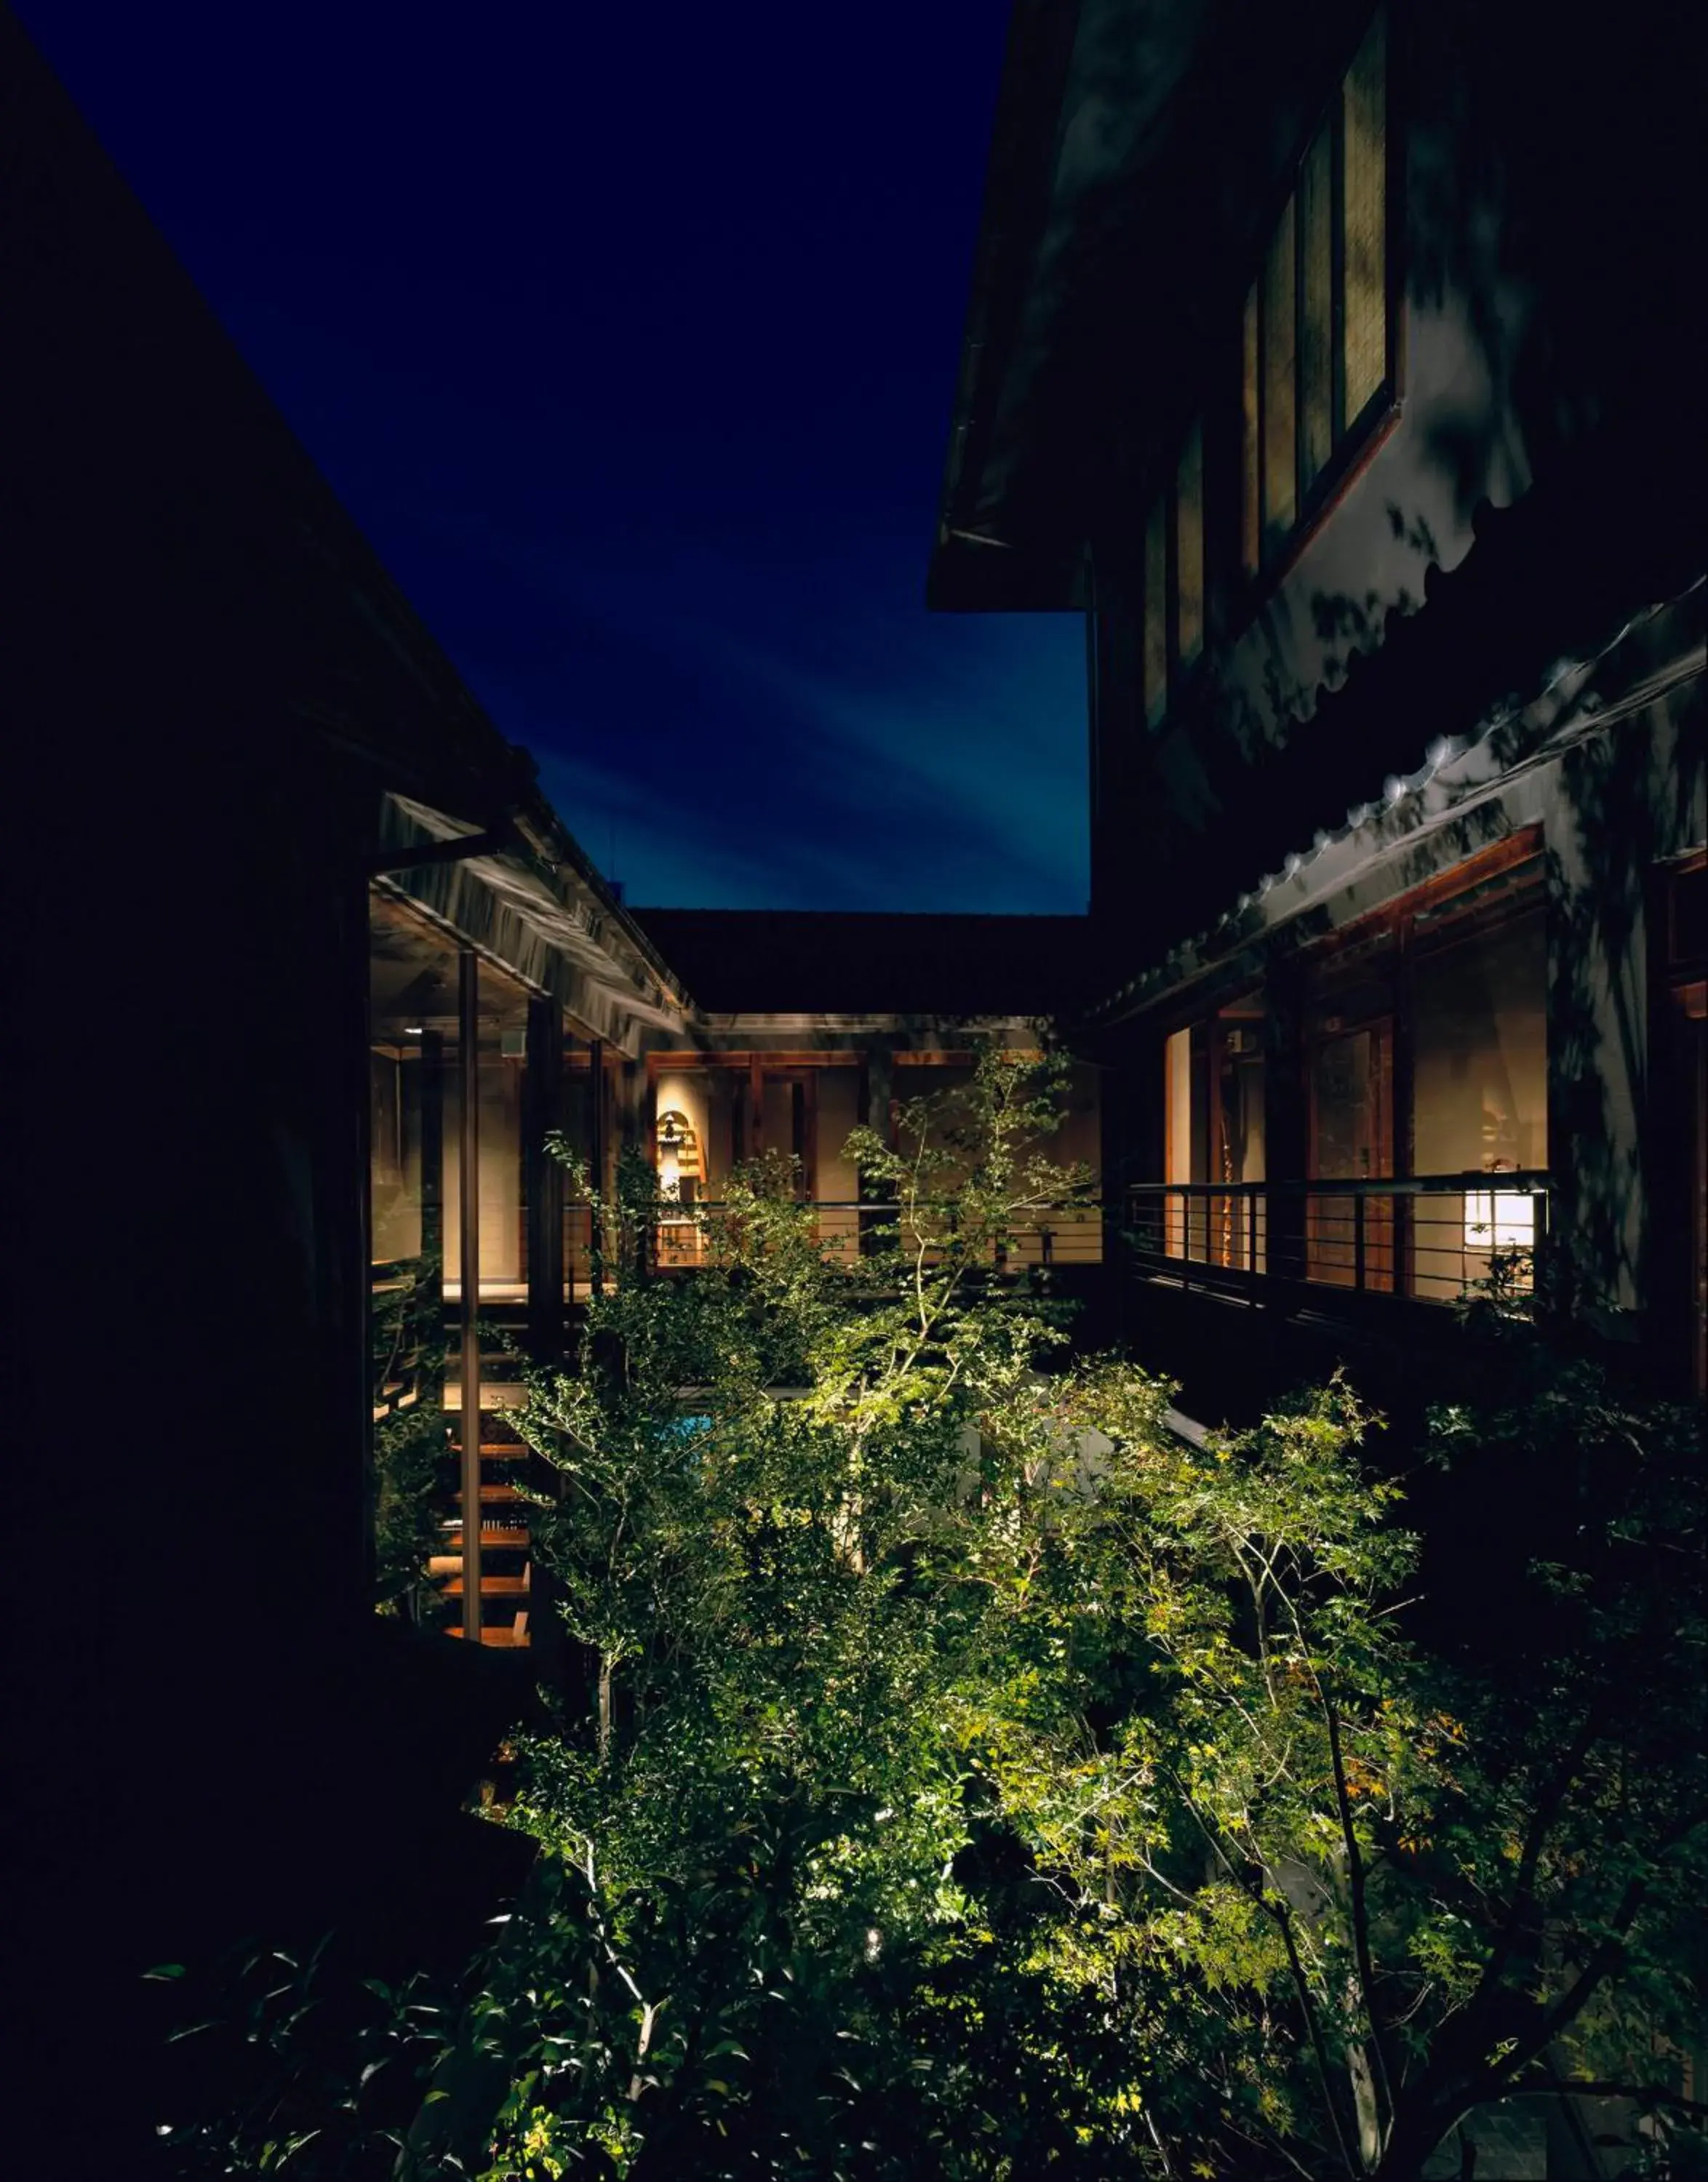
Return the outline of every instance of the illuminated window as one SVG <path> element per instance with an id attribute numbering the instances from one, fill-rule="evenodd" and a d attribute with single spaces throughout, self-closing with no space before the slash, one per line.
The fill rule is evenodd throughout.
<path id="1" fill-rule="evenodd" d="M 1387 375 L 1387 305 L 1385 147 L 1386 25 L 1379 10 L 1343 86 L 1344 181 L 1342 198 L 1345 311 L 1345 416 L 1351 422 L 1378 392 Z"/>
<path id="2" fill-rule="evenodd" d="M 1296 446 L 1295 224 L 1294 201 L 1288 200 L 1269 246 L 1262 288 L 1263 473 L 1263 524 L 1266 541 L 1284 539 L 1294 526 L 1297 507 Z"/>
<path id="3" fill-rule="evenodd" d="M 1295 186 L 1273 229 L 1260 276 L 1246 297 L 1242 325 L 1242 563 L 1250 573 L 1284 551 L 1335 457 L 1390 385 L 1386 114 L 1387 49 L 1384 13 L 1378 9 L 1325 118 L 1304 152 Z"/>
<path id="4" fill-rule="evenodd" d="M 1483 1256 L 1499 1252 L 1532 1249 L 1535 1241 L 1534 1202 L 1528 1193 L 1494 1191 L 1472 1191 L 1464 1197 L 1464 1237 L 1466 1250 Z"/>
<path id="5" fill-rule="evenodd" d="M 1262 1271 L 1267 1242 L 1265 1206 L 1244 1191 L 1265 1178 L 1264 1001 L 1254 992 L 1167 1038 L 1164 1050 L 1164 1181 L 1182 1187 L 1166 1200 L 1162 1233 L 1166 1253 L 1250 1271 Z"/>
<path id="6" fill-rule="evenodd" d="M 1332 307 L 1333 263 L 1330 132 L 1325 128 L 1318 132 L 1309 150 L 1300 175 L 1299 203 L 1301 316 L 1299 329 L 1300 462 L 1303 485 L 1307 491 L 1329 462 L 1334 441 L 1334 393 Z"/>

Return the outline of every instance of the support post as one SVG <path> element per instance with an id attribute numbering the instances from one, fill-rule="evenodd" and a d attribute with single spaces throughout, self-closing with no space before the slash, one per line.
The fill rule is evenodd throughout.
<path id="1" fill-rule="evenodd" d="M 462 1552 L 464 1640 L 479 1645 L 482 1637 L 480 1524 L 480 1368 L 478 1327 L 480 1283 L 479 1079 L 478 961 L 472 946 L 459 949 L 460 1215 L 460 1400 Z"/>
<path id="2" fill-rule="evenodd" d="M 590 1229 L 591 1246 L 591 1288 L 594 1293 L 602 1293 L 605 1285 L 604 1266 L 607 1228 L 607 1128 L 605 1040 L 595 1037 L 589 1044 L 590 1092 Z"/>
<path id="3" fill-rule="evenodd" d="M 763 1075 L 761 1055 L 756 1051 L 750 1055 L 748 1079 L 748 1127 L 746 1155 L 750 1160 L 757 1158 L 765 1148 L 763 1121 Z"/>
<path id="4" fill-rule="evenodd" d="M 545 1137 L 563 1121 L 563 1026 L 562 1008 L 553 998 L 532 996 L 529 1002 L 524 1102 L 527 1241 L 528 1334 L 530 1359 L 535 1367 L 555 1369 L 562 1363 L 565 1315 L 564 1170 L 546 1149 Z M 530 1556 L 530 1642 L 542 1675 L 555 1684 L 561 1671 L 563 1634 L 551 1573 Z M 535 1452 L 528 1461 L 529 1481 L 535 1491 L 547 1495 L 563 1481 Z"/>
<path id="5" fill-rule="evenodd" d="M 440 1414 L 441 1432 L 445 1432 L 443 1363 L 446 1319 L 445 1279 L 444 1145 L 445 1039 L 437 1029 L 424 1029 L 421 1045 L 419 1116 L 421 1225 L 420 1258 L 429 1272 L 424 1288 L 418 1291 L 417 1338 L 441 1357 L 439 1367 L 420 1377 L 419 1399 Z M 419 1622 L 422 1594 L 419 1586 L 410 1592 L 410 1615 Z"/>
<path id="6" fill-rule="evenodd" d="M 652 1195 L 657 1202 L 658 1185 L 657 1079 L 649 1068 L 633 1087 L 639 1098 L 638 1149 L 653 1176 Z M 645 1278 L 658 1269 L 662 1238 L 660 1221 L 656 1216 L 639 1239 L 637 1252 L 637 1272 Z"/>
<path id="7" fill-rule="evenodd" d="M 529 999 L 524 1100 L 529 1346 L 535 1364 L 554 1366 L 560 1360 L 563 1342 L 564 1277 L 563 1169 L 544 1148 L 546 1133 L 562 1122 L 563 1033 L 562 1011 L 555 1000 L 535 996 Z"/>
<path id="8" fill-rule="evenodd" d="M 1395 999 L 1393 1021 L 1391 1104 L 1395 1175 L 1403 1179 L 1415 1176 L 1415 1043 L 1416 1026 L 1415 966 L 1412 919 L 1401 919 L 1395 937 Z M 1401 1192 L 1392 1197 L 1390 1286 L 1393 1293 L 1403 1297 L 1413 1293 L 1417 1240 L 1413 1199 Z"/>
<path id="9" fill-rule="evenodd" d="M 893 1092 L 892 1055 L 888 1047 L 868 1048 L 862 1062 L 859 1118 L 887 1144 L 890 1139 L 890 1112 Z M 879 1245 L 879 1232 L 888 1216 L 884 1211 L 862 1209 L 859 1214 L 859 1245 L 862 1254 L 874 1254 Z M 857 1195 L 863 1201 L 868 1198 L 871 1184 L 863 1171 L 857 1179 Z"/>

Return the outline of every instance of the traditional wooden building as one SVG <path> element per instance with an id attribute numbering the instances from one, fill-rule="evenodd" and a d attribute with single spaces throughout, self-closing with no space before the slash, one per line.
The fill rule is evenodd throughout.
<path id="1" fill-rule="evenodd" d="M 1355 0 L 1306 8 L 1019 0 L 1012 16 L 928 596 L 941 610 L 1080 612 L 1089 644 L 1093 919 L 1111 972 L 1073 1037 L 1105 1067 L 1109 1210 L 1126 1243 L 1128 1325 L 1141 1347 L 1227 1393 L 1229 1354 L 1274 1371 L 1336 1354 L 1406 1355 L 1456 1339 L 1451 1304 L 1490 1277 L 1549 1278 L 1585 1326 L 1670 1387 L 1705 1388 L 1704 944 L 1703 285 L 1694 271 L 1703 197 L 1700 23 L 1647 0 L 1585 41 L 1532 7 Z"/>
<path id="2" fill-rule="evenodd" d="M 979 1034 L 1020 1041 L 1046 1003 L 1036 935 L 1002 927 L 1008 971 L 968 997 L 954 983 L 980 955 L 953 919 L 840 936 L 841 967 L 740 940 L 755 983 L 723 975 L 729 922 L 626 911 L 538 791 L 532 761 L 495 729 L 330 493 L 11 16 L 0 7 L 0 274 L 8 303 L 0 450 L 9 984 L 14 1500 L 7 1608 L 8 1734 L 21 1775 L 7 1802 L 8 1959 L 21 2021 L 7 2147 L 25 2167 L 69 2175 L 143 2172 L 161 2030 L 141 1972 L 163 1959 L 205 1963 L 247 1934 L 308 1942 L 336 1927 L 376 1967 L 463 1959 L 530 1848 L 466 1808 L 499 1736 L 530 1706 L 540 1623 L 504 1371 L 483 1331 L 495 1323 L 550 1356 L 600 1269 L 596 1225 L 624 1144 L 655 1157 L 687 1216 L 740 1151 L 791 1150 L 833 1247 L 857 1195 L 838 1131 L 883 1101 L 883 1072 L 953 1074 Z M 424 1452 L 435 1501 L 400 1525 L 395 1456 Z M 1095 1229 L 1033 1238 L 1039 1256 L 1095 1255 Z M 583 1194 L 544 1148 L 554 1128 L 580 1154 Z M 1076 1129 L 1095 1144 L 1095 1079 L 1085 1077 Z M 693 1220 L 659 1237 L 692 1259 Z"/>

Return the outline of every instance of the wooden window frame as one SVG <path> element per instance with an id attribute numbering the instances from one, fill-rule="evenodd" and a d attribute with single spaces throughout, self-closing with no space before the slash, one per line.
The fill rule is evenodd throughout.
<path id="1" fill-rule="evenodd" d="M 1256 484 L 1256 568 L 1250 566 L 1245 551 L 1246 421 L 1241 396 L 1240 551 L 1235 560 L 1244 587 L 1242 629 L 1285 581 L 1302 554 L 1395 429 L 1402 410 L 1404 369 L 1404 48 L 1405 12 L 1401 0 L 1381 0 L 1386 13 L 1384 166 L 1384 374 L 1381 383 L 1357 415 L 1346 415 L 1345 350 L 1345 89 L 1348 76 L 1376 16 L 1372 9 L 1300 147 L 1264 227 L 1259 265 L 1241 296 L 1236 340 L 1243 387 L 1246 313 L 1255 292 L 1256 302 L 1256 391 L 1254 441 L 1249 451 Z M 1271 540 L 1267 510 L 1267 314 L 1262 307 L 1269 242 L 1290 203 L 1294 208 L 1294 518 L 1285 534 Z M 1307 479 L 1305 446 L 1306 223 L 1300 213 L 1305 166 L 1323 130 L 1330 137 L 1330 452 L 1314 479 Z"/>
<path id="2" fill-rule="evenodd" d="M 1310 1022 L 1310 991 L 1328 966 L 1362 948 L 1389 944 L 1389 1131 L 1394 1179 L 1408 1179 L 1416 1174 L 1415 970 L 1421 918 L 1426 942 L 1450 933 L 1463 939 L 1528 911 L 1532 897 L 1545 898 L 1543 828 L 1533 824 L 1462 859 L 1348 925 L 1308 944 L 1299 952 L 1300 1017 L 1297 1028 L 1298 1094 L 1307 1119 L 1302 1163 L 1308 1167 L 1315 1137 L 1313 1064 L 1317 1039 Z M 1396 1197 L 1390 1240 L 1393 1292 L 1410 1297 L 1415 1291 L 1417 1273 L 1410 1203 Z M 1479 903 L 1473 899 L 1485 888 L 1510 876 L 1517 883 Z"/>

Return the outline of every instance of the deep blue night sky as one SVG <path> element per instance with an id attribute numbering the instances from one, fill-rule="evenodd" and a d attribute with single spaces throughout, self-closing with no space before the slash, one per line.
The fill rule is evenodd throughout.
<path id="1" fill-rule="evenodd" d="M 235 7 L 230 0 L 14 0 L 19 14 L 308 449 L 502 729 L 540 756 L 543 784 L 591 855 L 642 903 L 1077 911 L 1086 894 L 1083 632 L 1073 617 L 928 617 L 922 604 L 1006 13 L 1004 0 L 875 0 L 852 10 L 491 5 L 429 19 L 389 0 Z"/>

